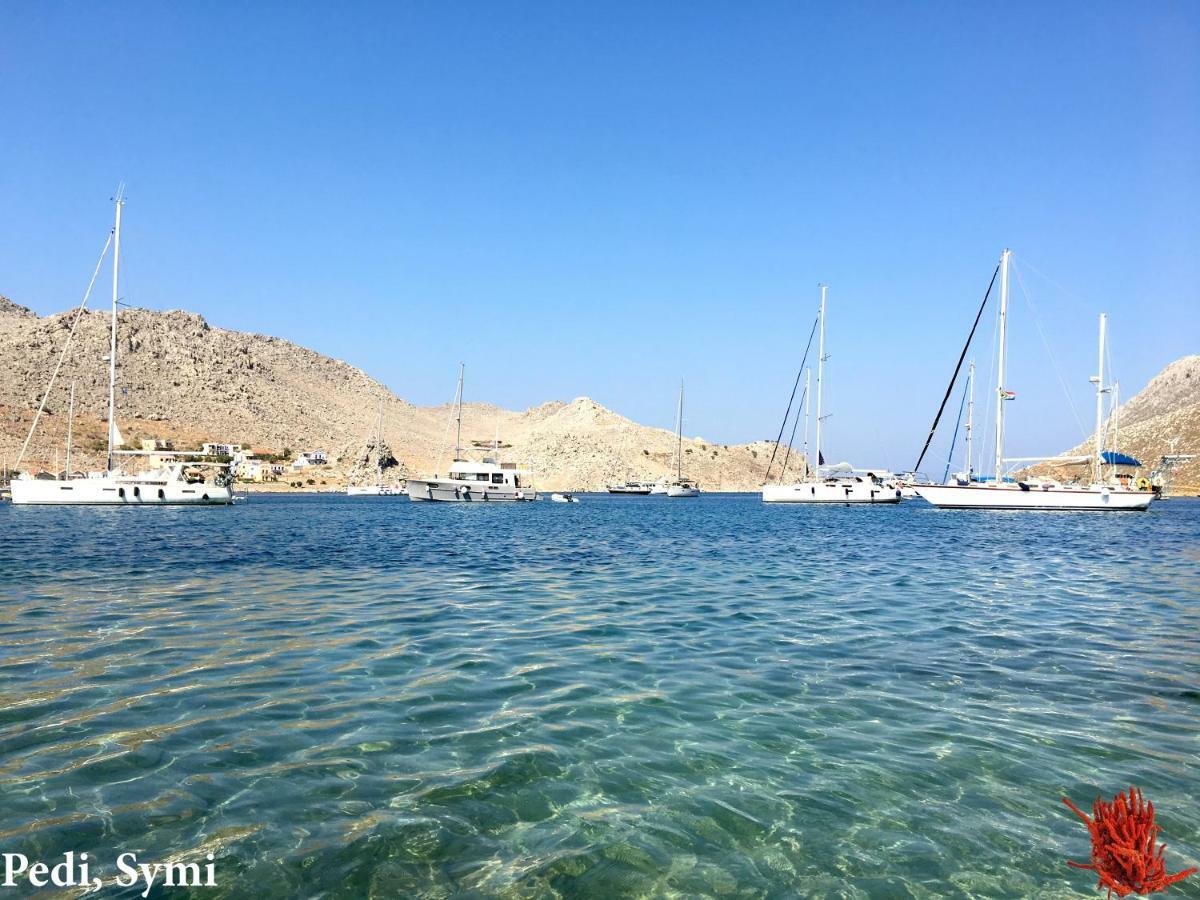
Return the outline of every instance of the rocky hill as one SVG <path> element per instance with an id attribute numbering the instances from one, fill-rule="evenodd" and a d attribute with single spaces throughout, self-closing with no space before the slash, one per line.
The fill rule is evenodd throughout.
<path id="1" fill-rule="evenodd" d="M 331 463 L 321 478 L 334 485 L 353 470 L 363 471 L 364 451 L 381 399 L 384 405 L 383 443 L 407 473 L 445 471 L 453 441 L 450 405 L 425 409 L 404 401 L 358 368 L 277 338 L 211 327 L 201 316 L 183 311 L 157 312 L 132 308 L 121 313 L 118 359 L 118 423 L 128 445 L 145 438 L 171 439 L 179 446 L 197 446 L 204 441 L 238 442 L 264 454 L 325 448 Z M 636 424 L 586 397 L 568 402 L 550 402 L 519 413 L 484 404 L 466 404 L 463 417 L 464 445 L 490 445 L 498 431 L 505 459 L 530 463 L 546 489 L 597 490 L 612 481 L 665 475 L 672 466 L 675 440 L 672 432 Z M 107 390 L 108 314 L 84 313 L 22 468 L 52 468 L 65 443 L 70 384 L 75 382 L 74 446 L 79 467 L 98 463 L 104 445 Z M 42 317 L 0 296 L 0 459 L 14 463 L 76 315 L 74 311 Z M 757 490 L 773 445 L 767 442 L 727 447 L 684 438 L 684 476 L 699 479 L 706 490 Z"/>
<path id="2" fill-rule="evenodd" d="M 1116 420 L 1120 451 L 1135 457 L 1144 463 L 1149 470 L 1155 468 L 1164 455 L 1191 454 L 1195 459 L 1178 465 L 1172 479 L 1174 492 L 1184 494 L 1200 494 L 1200 355 L 1191 355 L 1177 360 L 1166 367 L 1139 392 L 1120 407 Z M 1063 456 L 1088 455 L 1094 452 L 1096 436 L 1092 435 L 1086 442 L 1065 452 Z M 1109 435 L 1107 446 L 1112 447 L 1111 420 L 1106 429 Z"/>

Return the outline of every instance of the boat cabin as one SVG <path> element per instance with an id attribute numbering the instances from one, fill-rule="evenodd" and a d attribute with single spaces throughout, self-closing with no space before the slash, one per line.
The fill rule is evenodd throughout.
<path id="1" fill-rule="evenodd" d="M 503 463 L 487 456 L 481 461 L 456 460 L 451 466 L 448 475 L 450 481 L 471 484 L 486 484 L 511 487 L 515 489 L 532 487 L 532 474 L 516 463 Z"/>

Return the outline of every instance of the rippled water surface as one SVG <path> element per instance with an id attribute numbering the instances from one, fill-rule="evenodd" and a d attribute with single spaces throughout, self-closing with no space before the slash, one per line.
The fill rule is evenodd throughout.
<path id="1" fill-rule="evenodd" d="M 227 510 L 0 508 L 0 849 L 50 860 L 72 849 L 106 862 L 131 849 L 144 861 L 215 855 L 220 888 L 195 895 L 383 897 L 847 896 L 1071 896 L 1091 894 L 1094 879 L 1063 864 L 1087 856 L 1086 831 L 1058 801 L 1065 792 L 1083 805 L 1135 782 L 1159 806 L 1172 872 L 1200 858 L 1200 502 L 1174 500 L 1141 514 L 939 512 L 918 501 L 895 508 L 764 507 L 755 496 L 695 499 L 587 497 L 577 505 L 414 504 L 389 498 L 261 497 Z M 1171 895 L 1200 897 L 1195 877 Z"/>

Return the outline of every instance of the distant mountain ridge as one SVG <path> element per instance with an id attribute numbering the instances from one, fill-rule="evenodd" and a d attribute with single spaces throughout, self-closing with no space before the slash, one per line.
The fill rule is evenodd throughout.
<path id="1" fill-rule="evenodd" d="M 358 368 L 279 338 L 216 328 L 189 311 L 122 310 L 118 358 L 118 422 L 128 443 L 153 436 L 192 446 L 208 440 L 240 443 L 265 451 L 326 449 L 334 470 L 345 473 L 358 463 L 382 399 L 384 406 L 384 440 L 408 473 L 445 471 L 453 441 L 449 405 L 424 409 L 401 399 Z M 479 402 L 463 406 L 463 445 L 491 443 L 498 429 L 506 459 L 529 462 L 546 489 L 599 490 L 612 481 L 667 475 L 673 468 L 675 435 L 664 429 L 639 425 L 586 397 L 569 402 L 551 401 L 518 413 Z M 76 382 L 75 448 L 80 465 L 96 465 L 106 435 L 108 312 L 86 311 L 83 316 L 25 464 L 49 469 L 64 446 L 70 383 Z M 0 456 L 13 465 L 75 316 L 73 311 L 42 317 L 0 296 Z M 684 438 L 684 476 L 699 479 L 706 490 L 758 490 L 773 446 L 769 441 L 731 447 Z"/>

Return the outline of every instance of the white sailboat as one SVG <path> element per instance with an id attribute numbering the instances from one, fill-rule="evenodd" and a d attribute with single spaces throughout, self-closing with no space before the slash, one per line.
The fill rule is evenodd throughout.
<path id="1" fill-rule="evenodd" d="M 111 505 L 134 506 L 176 505 L 225 505 L 233 502 L 232 479 L 228 464 L 177 460 L 166 462 L 151 471 L 128 475 L 115 465 L 117 456 L 149 455 L 176 458 L 203 454 L 159 451 L 129 451 L 118 449 L 123 442 L 116 421 L 116 389 L 119 268 L 121 213 L 124 201 L 119 190 L 115 202 L 115 222 L 111 239 L 113 251 L 112 306 L 110 332 L 107 460 L 105 471 L 75 476 L 70 467 L 70 441 L 68 445 L 68 470 L 65 478 L 44 479 L 25 472 L 11 481 L 11 499 L 14 505 Z M 74 325 L 65 345 L 17 462 L 21 462 L 32 438 L 74 333 Z M 85 306 L 91 289 L 90 285 L 75 322 Z M 74 393 L 72 389 L 71 414 L 73 419 Z"/>
<path id="2" fill-rule="evenodd" d="M 461 364 L 455 402 L 457 428 L 454 459 L 446 476 L 435 475 L 419 479 L 408 479 L 406 492 L 412 501 L 473 502 L 509 502 L 538 500 L 532 473 L 518 464 L 499 462 L 497 439 L 493 457 L 485 457 L 479 462 L 463 459 L 461 431 L 464 368 Z"/>
<path id="3" fill-rule="evenodd" d="M 825 318 L 827 286 L 822 284 L 819 323 L 816 428 L 815 441 L 818 466 L 811 467 L 805 451 L 803 480 L 793 483 L 764 484 L 762 490 L 762 501 L 770 503 L 848 503 L 887 504 L 899 503 L 901 497 L 900 490 L 889 478 L 890 474 L 854 469 L 846 463 L 825 467 L 822 460 L 822 437 L 824 416 L 822 412 L 825 354 Z"/>
<path id="4" fill-rule="evenodd" d="M 953 484 L 921 486 L 917 488 L 919 495 L 937 507 L 946 508 L 1055 510 L 1146 510 L 1154 499 L 1153 491 L 1131 489 L 1118 483 L 1108 483 L 1103 480 L 1103 397 L 1109 390 L 1104 384 L 1107 328 L 1107 315 L 1100 314 L 1098 375 L 1089 380 L 1096 385 L 1096 445 L 1092 456 L 1074 458 L 1074 461 L 1088 461 L 1092 463 L 1091 483 L 1086 485 L 1064 484 L 1048 479 L 1006 482 L 1003 477 L 1005 463 L 1030 463 L 1053 457 L 1021 458 L 1004 458 L 1003 453 L 1005 403 L 1012 395 L 1005 387 L 1005 370 L 1010 250 L 1004 249 L 1001 258 L 1001 297 L 1000 301 L 995 434 L 995 478 L 988 483 L 959 478 Z"/>
<path id="5" fill-rule="evenodd" d="M 376 456 L 375 478 L 372 483 L 352 485 L 348 484 L 346 490 L 347 496 L 404 496 L 405 492 L 403 486 L 399 484 L 384 484 L 383 479 L 382 436 L 383 410 L 383 400 L 381 396 L 377 415 L 373 439 L 368 445 L 368 455 L 373 445 Z"/>
<path id="6" fill-rule="evenodd" d="M 690 498 L 700 496 L 699 484 L 691 480 L 682 479 L 682 431 L 683 397 L 684 388 L 681 381 L 677 413 L 676 430 L 677 434 L 676 463 L 676 472 L 674 480 L 665 485 L 665 493 L 668 498 Z M 656 484 L 650 493 L 662 493 Z"/>

